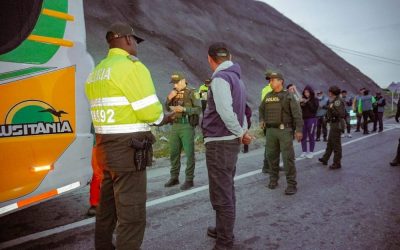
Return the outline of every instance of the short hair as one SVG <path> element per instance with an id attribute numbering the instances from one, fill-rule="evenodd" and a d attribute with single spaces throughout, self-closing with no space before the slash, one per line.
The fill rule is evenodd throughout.
<path id="1" fill-rule="evenodd" d="M 346 90 L 342 90 L 341 93 L 347 93 L 347 91 Z"/>
<path id="2" fill-rule="evenodd" d="M 332 93 L 332 94 L 336 96 L 340 95 L 341 91 L 339 87 L 335 86 L 331 86 L 328 91 Z"/>
<path id="3" fill-rule="evenodd" d="M 286 87 L 286 89 L 288 89 L 294 85 L 295 84 L 288 84 Z"/>
<path id="4" fill-rule="evenodd" d="M 231 55 L 228 49 L 226 44 L 222 42 L 218 42 L 211 45 L 208 50 L 208 55 L 217 63 L 222 63 L 222 62 L 230 60 L 230 55 Z"/>

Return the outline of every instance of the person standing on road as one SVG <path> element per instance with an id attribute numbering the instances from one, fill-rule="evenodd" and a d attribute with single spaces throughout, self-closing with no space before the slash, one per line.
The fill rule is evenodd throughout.
<path id="1" fill-rule="evenodd" d="M 362 114 L 363 120 L 363 127 L 364 131 L 363 133 L 364 135 L 369 134 L 368 123 L 370 122 L 374 122 L 375 118 L 374 119 L 373 106 L 374 106 L 376 102 L 375 98 L 371 95 L 369 94 L 369 90 L 364 90 L 364 95 L 360 97 L 359 104 L 358 102 L 359 111 L 360 109 Z"/>
<path id="2" fill-rule="evenodd" d="M 266 71 L 265 74 L 265 78 L 267 82 L 267 85 L 262 89 L 261 96 L 261 104 L 265 98 L 266 94 L 267 94 L 273 91 L 272 90 L 270 83 L 269 85 L 270 79 L 270 77 L 269 76 L 271 72 L 270 71 Z M 269 173 L 270 169 L 267 157 L 266 145 L 265 147 L 264 154 L 264 159 L 263 164 L 262 173 Z M 263 118 L 262 120 L 260 116 L 259 119 L 260 117 L 260 127 L 263 131 L 264 136 L 266 135 L 266 131 L 265 124 L 264 125 Z"/>
<path id="3" fill-rule="evenodd" d="M 326 117 L 325 117 L 329 102 L 329 98 L 325 96 L 323 92 L 321 91 L 317 91 L 317 96 L 319 103 L 317 113 L 316 115 L 317 119 L 317 124 L 316 141 L 320 141 L 321 131 L 322 130 L 323 141 L 326 142 L 327 140 L 327 128 Z"/>
<path id="4" fill-rule="evenodd" d="M 171 75 L 171 82 L 173 85 L 173 89 L 167 97 L 166 106 L 167 111 L 173 110 L 176 114 L 172 127 L 170 137 L 170 156 L 171 168 L 170 172 L 171 176 L 168 182 L 163 186 L 170 187 L 179 184 L 179 176 L 181 164 L 181 151 L 183 149 L 187 158 L 185 175 L 186 174 L 185 182 L 180 187 L 181 190 L 188 190 L 194 186 L 193 179 L 194 179 L 195 161 L 194 139 L 195 129 L 199 121 L 199 115 L 201 111 L 201 105 L 200 100 L 196 97 L 194 89 L 188 87 L 185 76 L 182 73 L 176 72 Z"/>
<path id="5" fill-rule="evenodd" d="M 341 142 L 341 134 L 344 129 L 344 120 L 346 111 L 345 110 L 345 105 L 343 101 L 340 97 L 340 90 L 337 86 L 333 86 L 329 88 L 329 97 L 332 98 L 328 108 L 327 115 L 327 121 L 329 122 L 330 126 L 328 137 L 327 147 L 323 156 L 318 159 L 323 165 L 327 165 L 329 159 L 333 151 L 334 154 L 333 164 L 328 167 L 331 169 L 337 169 L 341 168 L 342 149 Z"/>
<path id="6" fill-rule="evenodd" d="M 395 157 L 390 164 L 392 166 L 400 166 L 400 137 L 399 140 L 399 144 L 398 142 L 397 152 Z M 399 122 L 400 116 L 400 100 L 399 98 L 397 105 L 397 111 L 395 117 L 396 122 L 400 123 Z"/>
<path id="7" fill-rule="evenodd" d="M 208 92 L 209 86 L 211 82 L 211 79 L 206 79 L 203 84 L 199 87 L 198 91 L 200 100 L 201 100 L 202 112 L 203 115 L 206 108 Z"/>
<path id="8" fill-rule="evenodd" d="M 85 91 L 90 104 L 91 114 L 96 135 L 96 154 L 99 165 L 103 167 L 103 179 L 101 185 L 100 202 L 96 213 L 95 236 L 95 249 L 139 249 L 142 243 L 146 224 L 146 167 L 152 163 L 152 144 L 155 140 L 150 128 L 150 124 L 161 124 L 173 117 L 164 115 L 162 105 L 156 95 L 150 73 L 137 57 L 137 44 L 144 40 L 136 36 L 131 26 L 125 23 L 115 23 L 108 30 L 106 37 L 110 49 L 106 58 L 99 63 L 89 76 L 85 84 Z M 116 247 L 112 243 L 113 233 L 116 226 Z"/>
<path id="9" fill-rule="evenodd" d="M 304 122 L 303 131 L 303 137 L 301 142 L 302 148 L 302 153 L 299 157 L 303 158 L 305 157 L 309 159 L 313 158 L 313 154 L 315 145 L 315 132 L 317 119 L 316 117 L 317 109 L 318 111 L 319 102 L 315 95 L 314 91 L 311 86 L 307 85 L 304 89 L 302 93 L 302 97 L 300 100 L 300 104 L 302 112 L 302 117 Z M 309 152 L 307 146 L 307 140 L 309 143 Z"/>
<path id="10" fill-rule="evenodd" d="M 295 163 L 295 156 L 293 146 L 293 131 L 295 131 L 295 139 L 300 142 L 302 139 L 303 123 L 301 109 L 299 103 L 296 99 L 293 94 L 288 91 L 284 91 L 283 86 L 284 80 L 282 74 L 276 72 L 270 73 L 270 83 L 273 91 L 267 94 L 263 102 L 259 108 L 259 114 L 266 127 L 266 135 L 267 139 L 266 143 L 267 151 L 267 157 L 271 168 L 270 177 L 268 188 L 274 189 L 278 186 L 279 172 L 279 157 L 281 152 L 286 175 L 287 187 L 284 194 L 292 195 L 297 192 L 296 172 Z"/>
<path id="11" fill-rule="evenodd" d="M 348 138 L 352 138 L 351 131 L 350 114 L 351 109 L 352 111 L 352 105 L 353 101 L 351 97 L 347 96 L 347 92 L 346 90 L 342 90 L 341 93 L 341 97 L 345 104 L 346 114 L 345 120 L 347 135 Z M 343 138 L 344 136 L 344 132 L 342 136 Z"/>
<path id="12" fill-rule="evenodd" d="M 358 104 L 359 104 L 361 96 L 365 95 L 364 94 L 365 88 L 360 88 L 359 93 L 359 95 L 355 96 L 353 100 L 353 111 L 356 115 L 357 122 L 356 124 L 356 128 L 355 132 L 360 132 L 360 127 L 364 127 L 362 126 L 361 125 L 362 115 L 362 111 Z"/>
<path id="13" fill-rule="evenodd" d="M 374 107 L 374 114 L 375 118 L 374 121 L 373 132 L 376 132 L 378 123 L 379 123 L 379 132 L 382 132 L 383 130 L 383 116 L 386 103 L 386 101 L 384 97 L 382 96 L 380 92 L 377 92 L 376 95 L 375 100 L 376 98 L 376 104 Z"/>
<path id="14" fill-rule="evenodd" d="M 233 232 L 236 214 L 236 203 L 234 183 L 234 178 L 236 170 L 236 165 L 241 143 L 245 144 L 249 144 L 251 140 L 251 136 L 247 133 L 247 125 L 245 113 L 246 99 L 246 91 L 245 86 L 241 78 L 241 70 L 239 65 L 231 61 L 231 55 L 225 43 L 213 43 L 208 50 L 208 62 L 213 73 L 211 85 L 209 92 L 207 105 L 202 122 L 202 127 L 206 152 L 206 163 L 208 172 L 210 200 L 213 208 L 216 213 L 216 226 L 207 228 L 207 235 L 216 239 L 216 243 L 213 249 L 232 249 L 234 238 Z"/>

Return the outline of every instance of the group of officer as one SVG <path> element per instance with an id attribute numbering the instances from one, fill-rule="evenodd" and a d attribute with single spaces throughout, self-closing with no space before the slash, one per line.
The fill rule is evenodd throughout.
<path id="1" fill-rule="evenodd" d="M 231 62 L 231 56 L 226 44 L 220 43 L 210 46 L 208 53 L 208 61 L 213 72 L 212 80 L 207 80 L 198 92 L 188 87 L 186 78 L 182 73 L 176 72 L 171 75 L 172 90 L 166 98 L 165 106 L 168 113 L 164 114 L 162 105 L 158 98 L 148 68 L 136 57 L 137 45 L 144 40 L 137 36 L 130 25 L 123 23 L 114 23 L 105 35 L 110 48 L 107 57 L 98 64 L 89 76 L 85 86 L 85 91 L 90 103 L 91 114 L 96 136 L 96 149 L 95 154 L 98 164 L 103 170 L 99 205 L 97 209 L 95 231 L 95 249 L 113 249 L 112 236 L 115 227 L 117 232 L 116 249 L 139 249 L 142 243 L 146 222 L 146 167 L 152 164 L 152 144 L 156 141 L 149 126 L 159 126 L 172 122 L 170 141 L 171 145 L 170 158 L 171 163 L 170 178 L 164 187 L 179 185 L 180 159 L 182 148 L 187 157 L 185 182 L 180 187 L 183 191 L 192 188 L 195 168 L 194 149 L 194 128 L 199 122 L 199 114 L 203 112 L 203 133 L 205 138 L 207 167 L 210 185 L 210 199 L 216 214 L 216 226 L 208 229 L 207 234 L 217 239 L 214 249 L 230 249 L 233 244 L 233 228 L 235 217 L 235 197 L 233 181 L 240 144 L 249 144 L 253 138 L 247 133 L 248 125 L 246 118 L 246 92 L 239 65 Z M 278 186 L 279 172 L 279 159 L 282 154 L 287 184 L 284 194 L 291 195 L 297 192 L 296 172 L 293 140 L 302 141 L 303 122 L 299 101 L 293 92 L 284 89 L 284 76 L 278 72 L 266 72 L 266 79 L 268 84 L 262 91 L 261 102 L 259 110 L 261 128 L 265 131 L 266 138 L 264 167 L 270 174 L 268 188 L 274 189 Z M 331 169 L 340 168 L 341 152 L 340 134 L 343 129 L 343 119 L 345 115 L 345 107 L 338 87 L 333 86 L 329 88 L 330 101 L 327 113 L 331 128 L 325 153 L 319 161 L 326 165 L 333 151 L 334 157 Z"/>

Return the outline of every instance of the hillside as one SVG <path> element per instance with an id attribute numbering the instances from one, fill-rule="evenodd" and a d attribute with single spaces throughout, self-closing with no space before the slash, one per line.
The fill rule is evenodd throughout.
<path id="1" fill-rule="evenodd" d="M 164 99 L 171 87 L 168 83 L 171 72 L 177 70 L 185 72 L 192 86 L 196 87 L 212 74 L 207 62 L 207 50 L 210 43 L 217 41 L 224 41 L 230 46 L 234 61 L 239 63 L 242 68 L 243 78 L 248 87 L 249 98 L 251 105 L 255 107 L 259 105 L 260 92 L 265 83 L 264 72 L 266 68 L 278 70 L 284 74 L 286 84 L 295 83 L 301 90 L 307 83 L 317 89 L 327 90 L 329 86 L 335 84 L 354 93 L 362 86 L 374 91 L 380 89 L 372 80 L 344 60 L 310 34 L 274 9 L 267 4 L 251 0 L 193 0 L 189 1 L 175 0 L 128 1 L 124 0 L 84 0 L 88 49 L 97 63 L 107 53 L 107 46 L 104 38 L 107 27 L 115 21 L 126 21 L 132 24 L 139 35 L 147 40 L 139 45 L 139 58 L 147 65 L 151 72 L 160 98 Z"/>

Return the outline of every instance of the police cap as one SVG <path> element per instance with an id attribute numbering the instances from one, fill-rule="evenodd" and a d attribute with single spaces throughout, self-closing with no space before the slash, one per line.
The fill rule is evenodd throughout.
<path id="1" fill-rule="evenodd" d="M 183 73 L 179 72 L 174 72 L 173 74 L 172 72 L 171 79 L 170 83 L 174 84 L 179 82 L 180 80 L 185 79 L 186 79 L 186 78 Z"/>
<path id="2" fill-rule="evenodd" d="M 143 41 L 145 40 L 137 36 L 133 29 L 129 24 L 121 22 L 117 22 L 117 23 L 112 24 L 108 29 L 106 36 L 107 42 L 110 42 L 111 40 L 127 36 L 133 36 L 138 44 Z"/>

